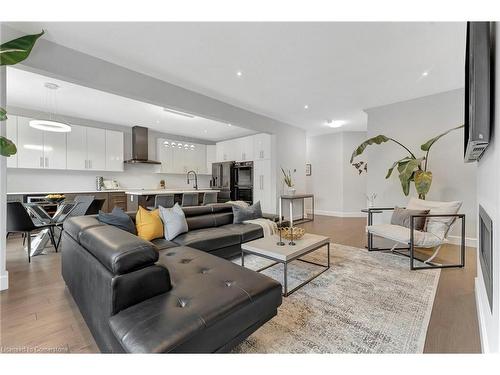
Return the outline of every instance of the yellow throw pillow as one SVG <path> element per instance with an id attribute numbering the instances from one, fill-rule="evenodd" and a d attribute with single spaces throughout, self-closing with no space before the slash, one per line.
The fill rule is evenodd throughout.
<path id="1" fill-rule="evenodd" d="M 139 237 L 145 240 L 150 241 L 154 239 L 164 237 L 164 231 L 163 224 L 159 215 L 159 210 L 149 211 L 140 206 L 136 215 L 136 223 L 137 233 Z"/>

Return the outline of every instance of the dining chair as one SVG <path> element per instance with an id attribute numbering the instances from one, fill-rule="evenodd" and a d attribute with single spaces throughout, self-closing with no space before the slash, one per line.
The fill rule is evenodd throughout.
<path id="1" fill-rule="evenodd" d="M 155 196 L 154 205 L 155 206 L 151 209 L 155 209 L 161 206 L 165 208 L 170 208 L 174 206 L 175 202 L 175 198 L 174 194 L 159 194 Z"/>
<path id="2" fill-rule="evenodd" d="M 52 223 L 45 223 L 35 224 L 27 210 L 21 202 L 7 202 L 7 231 L 15 233 L 23 233 L 27 241 L 27 245 L 28 261 L 31 262 L 31 235 L 33 231 L 44 229 L 48 229 L 48 233 L 50 237 L 52 244 L 56 247 L 53 230 L 54 224 Z"/>

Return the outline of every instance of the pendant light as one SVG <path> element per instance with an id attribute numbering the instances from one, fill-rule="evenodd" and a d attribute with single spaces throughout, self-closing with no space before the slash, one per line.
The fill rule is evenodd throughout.
<path id="1" fill-rule="evenodd" d="M 67 124 L 56 119 L 56 91 L 60 86 L 54 83 L 47 82 L 43 85 L 47 90 L 47 105 L 51 110 L 49 113 L 49 119 L 34 119 L 29 122 L 30 127 L 40 130 L 44 131 L 55 132 L 71 132 L 71 126 Z"/>

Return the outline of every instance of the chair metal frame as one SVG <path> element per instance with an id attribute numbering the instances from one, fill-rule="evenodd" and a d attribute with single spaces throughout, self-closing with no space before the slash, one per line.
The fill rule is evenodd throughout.
<path id="1" fill-rule="evenodd" d="M 367 237 L 367 247 L 368 251 L 389 251 L 410 258 L 410 269 L 413 270 L 430 269 L 447 268 L 461 268 L 465 267 L 465 214 L 424 214 L 420 215 L 410 215 L 410 239 L 406 247 L 397 247 L 399 242 L 395 241 L 395 245 L 391 248 L 379 248 L 373 246 L 373 235 L 369 230 Z M 415 245 L 414 241 L 415 223 L 415 218 L 423 218 L 421 217 L 428 218 L 432 217 L 451 218 L 455 218 L 448 226 L 441 244 L 430 248 L 434 248 L 433 254 L 425 260 L 415 256 Z M 438 254 L 442 246 L 446 241 L 448 234 L 455 223 L 457 219 L 461 219 L 461 233 L 460 256 L 460 263 L 452 264 L 442 264 L 434 262 L 433 261 Z M 394 208 L 386 207 L 372 207 L 367 210 L 368 214 L 368 225 L 373 225 L 372 214 L 376 212 L 394 210 Z M 425 266 L 415 266 L 415 260 L 419 261 L 425 264 Z M 399 250 L 405 250 L 410 253 L 405 253 Z"/>

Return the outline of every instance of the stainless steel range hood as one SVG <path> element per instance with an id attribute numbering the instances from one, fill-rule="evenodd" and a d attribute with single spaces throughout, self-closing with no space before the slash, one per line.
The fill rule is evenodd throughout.
<path id="1" fill-rule="evenodd" d="M 157 161 L 149 160 L 148 155 L 148 129 L 144 127 L 138 126 L 134 126 L 132 129 L 132 159 L 126 161 L 123 163 L 132 164 L 162 164 Z"/>

